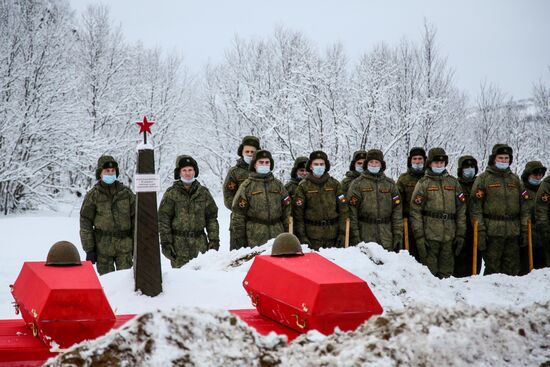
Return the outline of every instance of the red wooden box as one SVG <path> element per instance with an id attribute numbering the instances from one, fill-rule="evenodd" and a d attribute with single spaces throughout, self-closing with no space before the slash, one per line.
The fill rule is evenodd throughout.
<path id="1" fill-rule="evenodd" d="M 12 288 L 13 296 L 24 320 L 30 328 L 34 335 L 40 337 L 47 346 L 54 342 L 63 349 L 86 339 L 94 339 L 106 333 L 114 326 L 116 319 L 95 272 L 90 262 L 86 261 L 80 266 L 45 266 L 45 262 L 25 262 L 19 275 Z"/>
<path id="2" fill-rule="evenodd" d="M 264 316 L 260 315 L 256 309 L 237 309 L 235 310 L 229 310 L 229 312 L 239 317 L 242 321 L 246 322 L 249 326 L 253 328 L 261 335 L 266 336 L 270 333 L 273 332 L 280 335 L 286 335 L 288 339 L 288 342 L 290 342 L 296 338 L 301 334 L 270 319 Z"/>
<path id="3" fill-rule="evenodd" d="M 382 313 L 383 309 L 373 294 L 366 282 L 316 253 L 309 253 L 302 256 L 286 257 L 256 256 L 243 284 L 253 304 L 261 315 L 268 317 L 284 326 L 288 327 L 300 332 L 305 332 L 314 329 L 326 335 L 331 334 L 336 326 L 345 331 L 353 330 L 373 315 Z"/>

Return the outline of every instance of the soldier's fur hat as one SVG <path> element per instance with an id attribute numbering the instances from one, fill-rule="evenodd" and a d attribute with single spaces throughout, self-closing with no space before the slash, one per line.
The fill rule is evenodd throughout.
<path id="1" fill-rule="evenodd" d="M 260 141 L 257 137 L 253 136 L 245 136 L 242 140 L 242 141 L 238 148 L 238 155 L 243 158 L 243 149 L 245 145 L 253 146 L 254 147 L 258 150 L 262 149 L 261 148 L 260 145 Z"/>
<path id="2" fill-rule="evenodd" d="M 421 147 L 412 147 L 407 158 L 407 167 L 410 168 L 412 167 L 412 157 L 415 156 L 422 156 L 424 159 L 425 164 L 427 159 L 427 158 L 425 149 Z"/>
<path id="3" fill-rule="evenodd" d="M 489 156 L 488 165 L 491 166 L 495 164 L 495 159 L 497 155 L 505 154 L 509 155 L 510 159 L 510 166 L 513 162 L 513 150 L 509 145 L 505 144 L 495 144 L 492 149 L 492 154 Z"/>
<path id="4" fill-rule="evenodd" d="M 524 170 L 521 175 L 521 178 L 524 183 L 528 183 L 528 179 L 529 175 L 537 173 L 542 173 L 543 175 L 546 173 L 547 169 L 540 161 L 531 161 L 526 163 Z"/>
<path id="5" fill-rule="evenodd" d="M 108 155 L 102 155 L 98 160 L 96 171 L 96 179 L 99 180 L 101 179 L 101 174 L 103 169 L 110 168 L 115 168 L 116 170 L 116 175 L 118 179 L 119 173 L 119 169 L 118 164 L 112 156 Z"/>
<path id="6" fill-rule="evenodd" d="M 367 155 L 367 152 L 364 150 L 358 150 L 353 153 L 353 157 L 349 167 L 350 172 L 351 171 L 355 171 L 355 166 L 358 160 L 362 159 L 366 159 Z"/>
<path id="7" fill-rule="evenodd" d="M 312 172 L 311 163 L 312 165 L 313 160 L 318 159 L 323 159 L 325 162 L 325 173 L 329 172 L 331 166 L 326 153 L 320 150 L 316 151 L 313 151 L 309 156 L 308 160 L 306 164 L 306 168 L 308 172 Z"/>
<path id="8" fill-rule="evenodd" d="M 426 164 L 429 167 L 432 162 L 439 161 L 444 161 L 446 166 L 447 164 L 448 166 L 448 157 L 444 149 L 440 147 L 436 147 L 429 150 L 428 154 L 428 158 Z"/>
<path id="9" fill-rule="evenodd" d="M 381 162 L 381 168 L 380 172 L 381 172 L 385 171 L 386 167 L 386 163 L 384 159 L 384 156 L 382 151 L 377 149 L 371 149 L 367 152 L 365 161 L 363 165 L 365 172 L 368 168 L 368 162 L 371 160 L 377 160 Z"/>
<path id="10" fill-rule="evenodd" d="M 305 168 L 306 168 L 306 165 L 308 158 L 304 156 L 300 156 L 295 159 L 294 165 L 291 171 L 291 178 L 296 179 L 297 177 L 297 173 L 298 169 Z"/>
<path id="11" fill-rule="evenodd" d="M 176 162 L 176 166 L 174 170 L 174 180 L 178 180 L 182 177 L 180 177 L 180 172 L 182 168 L 189 166 L 193 167 L 195 171 L 195 176 L 193 177 L 198 177 L 199 173 L 199 170 L 198 165 L 195 159 L 188 155 L 181 155 L 177 157 Z"/>
<path id="12" fill-rule="evenodd" d="M 270 152 L 266 150 L 260 150 L 256 151 L 249 166 L 249 170 L 252 172 L 256 172 L 255 163 L 260 159 L 269 159 L 270 161 L 270 169 L 273 170 L 274 166 L 274 161 Z"/>
<path id="13" fill-rule="evenodd" d="M 475 169 L 475 175 L 477 175 L 479 170 L 477 161 L 473 156 L 469 155 L 465 155 L 460 157 L 459 156 L 457 171 L 457 177 L 462 177 L 463 169 L 467 166 L 473 166 Z"/>

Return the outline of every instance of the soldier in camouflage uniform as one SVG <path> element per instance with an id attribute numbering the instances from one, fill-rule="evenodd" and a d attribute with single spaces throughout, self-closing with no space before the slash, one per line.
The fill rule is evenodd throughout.
<path id="1" fill-rule="evenodd" d="M 245 136 L 238 148 L 238 154 L 240 158 L 237 161 L 236 165 L 230 168 L 224 182 L 223 187 L 224 204 L 230 211 L 232 208 L 233 200 L 241 184 L 248 178 L 250 171 L 250 166 L 249 166 L 255 152 L 260 149 L 260 142 L 258 138 L 253 136 Z M 230 249 L 237 249 L 232 227 L 230 225 Z"/>
<path id="2" fill-rule="evenodd" d="M 512 148 L 504 144 L 496 144 L 492 149 L 492 153 L 489 158 L 487 169 L 477 177 L 472 188 L 471 216 L 473 220 L 478 220 L 478 249 L 482 254 L 485 264 L 485 270 L 484 274 L 503 273 L 510 275 L 518 275 L 520 268 L 520 256 L 519 247 L 527 245 L 527 223 L 529 216 L 528 207 L 525 202 L 527 198 L 518 176 L 511 172 L 509 167 L 513 160 L 513 153 Z"/>
<path id="3" fill-rule="evenodd" d="M 259 246 L 283 232 L 288 232 L 288 218 L 290 214 L 291 199 L 281 181 L 275 178 L 272 173 L 274 162 L 270 152 L 265 150 L 259 150 L 255 154 L 250 164 L 251 172 L 248 179 L 241 184 L 234 199 L 232 209 L 233 213 L 231 221 L 231 226 L 234 232 L 236 248 Z"/>
<path id="4" fill-rule="evenodd" d="M 117 163 L 112 156 L 105 155 L 99 158 L 96 173 L 97 182 L 91 190 L 85 196 L 80 213 L 80 235 L 83 248 L 87 255 L 85 259 L 97 263 L 97 272 L 101 275 L 114 271 L 118 270 L 131 268 L 133 264 L 133 240 L 135 209 L 135 196 L 133 192 L 118 181 L 119 171 Z"/>
<path id="5" fill-rule="evenodd" d="M 306 163 L 308 158 L 303 156 L 301 156 L 296 158 L 294 165 L 291 171 L 291 177 L 290 181 L 285 184 L 285 187 L 291 197 L 294 197 L 297 188 L 302 179 L 304 179 L 307 175 Z"/>
<path id="6" fill-rule="evenodd" d="M 397 186 L 402 200 L 403 218 L 408 220 L 410 229 L 410 205 L 413 192 L 418 181 L 423 177 L 425 172 L 426 154 L 425 150 L 420 147 L 413 147 L 410 151 L 407 160 L 407 172 L 400 175 L 397 181 Z M 409 252 L 419 262 L 419 258 L 414 237 L 413 230 L 408 230 Z"/>
<path id="7" fill-rule="evenodd" d="M 426 174 L 418 182 L 413 193 L 410 209 L 411 223 L 415 238 L 420 259 L 423 264 L 427 265 L 432 274 L 440 278 L 450 277 L 453 272 L 455 254 L 460 253 L 464 244 L 464 239 L 466 228 L 466 199 L 456 178 L 448 174 L 446 167 L 448 163 L 448 157 L 443 148 L 431 148 L 428 154 Z"/>
<path id="8" fill-rule="evenodd" d="M 471 218 L 471 193 L 472 187 L 478 173 L 478 165 L 477 161 L 474 157 L 467 155 L 459 157 L 458 161 L 457 176 L 466 200 L 466 229 L 465 242 L 461 252 L 456 255 L 453 276 L 458 277 L 464 277 L 472 275 L 473 247 L 473 230 Z M 476 274 L 479 274 L 481 267 L 481 256 L 477 256 L 477 269 Z"/>
<path id="9" fill-rule="evenodd" d="M 545 267 L 550 267 L 550 175 L 549 177 L 544 178 L 536 194 L 536 209 L 537 231 L 540 237 L 540 241 L 545 260 Z"/>
<path id="10" fill-rule="evenodd" d="M 381 245 L 387 250 L 401 250 L 403 231 L 401 198 L 395 182 L 384 174 L 386 167 L 383 154 L 380 150 L 370 149 L 366 155 L 364 163 L 365 171 L 351 183 L 348 193 L 351 225 L 350 226 L 350 243 L 355 244 L 361 241 L 366 242 L 375 242 Z"/>
<path id="11" fill-rule="evenodd" d="M 348 217 L 348 210 L 347 199 L 341 188 L 341 184 L 335 179 L 329 175 L 330 163 L 326 154 L 321 151 L 314 151 L 310 155 L 306 165 L 309 174 L 299 185 L 293 201 L 293 212 L 295 216 L 295 232 L 301 242 L 309 245 L 312 249 L 317 250 L 322 247 L 343 247 L 345 236 L 345 223 Z"/>
<path id="12" fill-rule="evenodd" d="M 353 180 L 357 178 L 364 172 L 364 168 L 363 168 L 367 153 L 365 150 L 359 150 L 354 152 L 352 160 L 349 167 L 349 171 L 346 173 L 345 177 L 341 182 L 343 192 L 347 193 Z"/>
<path id="13" fill-rule="evenodd" d="M 174 172 L 174 183 L 165 193 L 160 204 L 158 215 L 162 252 L 171 262 L 172 268 L 179 268 L 201 253 L 211 249 L 219 250 L 219 242 L 218 208 L 209 190 L 196 180 L 199 174 L 199 170 L 196 160 L 186 154 L 177 157 Z"/>
<path id="14" fill-rule="evenodd" d="M 530 214 L 532 233 L 533 267 L 535 269 L 545 268 L 546 262 L 545 256 L 539 228 L 536 221 L 536 195 L 547 169 L 540 161 L 531 161 L 526 163 L 525 168 L 521 176 L 521 179 L 526 192 L 526 203 Z M 520 275 L 526 275 L 529 271 L 529 266 L 528 247 L 525 246 L 520 249 L 520 259 L 521 263 L 520 268 Z"/>

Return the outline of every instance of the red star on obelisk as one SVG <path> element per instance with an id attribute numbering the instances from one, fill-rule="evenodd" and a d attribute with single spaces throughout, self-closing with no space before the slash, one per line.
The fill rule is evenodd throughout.
<path id="1" fill-rule="evenodd" d="M 145 115 L 143 121 L 137 122 L 136 124 L 141 127 L 140 128 L 139 134 L 143 133 L 144 135 L 144 144 L 147 144 L 147 133 L 150 133 L 151 135 L 151 131 L 150 127 L 156 122 L 151 121 L 150 123 L 147 119 Z"/>

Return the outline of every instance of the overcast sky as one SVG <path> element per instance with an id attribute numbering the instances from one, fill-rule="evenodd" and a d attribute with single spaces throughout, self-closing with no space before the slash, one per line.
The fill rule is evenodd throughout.
<path id="1" fill-rule="evenodd" d="M 112 0 L 105 3 L 110 6 L 112 19 L 121 24 L 126 38 L 130 41 L 140 40 L 147 46 L 159 46 L 167 50 L 180 50 L 191 70 L 200 70 L 207 61 L 221 61 L 225 49 L 229 47 L 235 34 L 247 37 L 264 37 L 270 35 L 276 26 L 281 25 L 290 29 L 301 31 L 322 50 L 328 45 L 337 41 L 342 42 L 351 62 L 381 40 L 395 45 L 403 36 L 416 41 L 420 38 L 424 18 L 437 27 L 440 51 L 448 57 L 449 64 L 455 71 L 455 80 L 458 87 L 475 96 L 483 80 L 497 84 L 505 93 L 516 98 L 530 97 L 533 82 L 541 78 L 550 85 L 550 0 L 459 0 L 455 1 L 433 0 L 374 1 L 360 0 L 171 0 Z M 74 9 L 80 13 L 89 3 L 102 3 L 94 0 L 70 0 Z"/>

